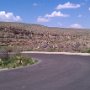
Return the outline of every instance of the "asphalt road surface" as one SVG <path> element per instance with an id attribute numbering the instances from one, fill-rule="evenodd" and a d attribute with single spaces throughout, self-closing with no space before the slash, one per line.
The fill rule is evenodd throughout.
<path id="1" fill-rule="evenodd" d="M 90 56 L 77 56 L 63 55 L 59 55 L 37 54 L 25 54 L 25 56 L 31 56 L 36 59 L 40 60 L 39 64 L 33 65 L 32 66 L 19 69 L 12 70 L 6 71 L 1 71 L 0 74 L 0 90 L 90 90 Z"/>

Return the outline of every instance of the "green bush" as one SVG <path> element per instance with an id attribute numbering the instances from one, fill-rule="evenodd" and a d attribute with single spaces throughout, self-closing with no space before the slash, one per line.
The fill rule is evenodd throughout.
<path id="1" fill-rule="evenodd" d="M 0 59 L 0 67 L 3 68 L 14 68 L 22 66 L 25 66 L 34 64 L 36 61 L 36 60 L 31 59 L 33 58 L 28 58 L 24 57 L 22 55 L 18 55 L 11 57 L 12 58 L 8 58 L 7 60 L 2 59 L 4 60 Z"/>
<path id="2" fill-rule="evenodd" d="M 87 53 L 90 53 L 90 49 L 89 50 L 88 48 Z"/>

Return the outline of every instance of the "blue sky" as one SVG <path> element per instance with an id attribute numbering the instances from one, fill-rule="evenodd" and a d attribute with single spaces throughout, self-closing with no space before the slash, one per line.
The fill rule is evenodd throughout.
<path id="1" fill-rule="evenodd" d="M 31 23 L 40 24 L 53 27 L 66 27 L 83 28 L 90 28 L 90 23 L 89 25 L 90 19 L 90 0 L 0 0 L 0 21 L 19 22 Z"/>

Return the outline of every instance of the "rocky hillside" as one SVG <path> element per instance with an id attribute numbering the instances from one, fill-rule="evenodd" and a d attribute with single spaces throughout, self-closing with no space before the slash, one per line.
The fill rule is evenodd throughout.
<path id="1" fill-rule="evenodd" d="M 57 28 L 48 27 L 40 25 L 30 24 L 17 23 L 13 23 L 7 22 L 8 23 L 2 22 L 0 22 L 0 46 L 2 46 L 7 45 L 9 50 L 9 51 L 26 50 L 44 51 L 59 51 L 59 52 L 63 51 L 68 52 L 88 52 L 86 51 L 90 49 L 90 30 L 73 29 Z"/>

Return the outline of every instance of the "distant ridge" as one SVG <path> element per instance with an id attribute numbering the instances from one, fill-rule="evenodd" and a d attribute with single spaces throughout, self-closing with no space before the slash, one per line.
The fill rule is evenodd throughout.
<path id="1" fill-rule="evenodd" d="M 26 26 L 24 27 L 28 26 L 27 27 L 33 26 L 44 27 L 57 29 L 69 30 L 73 30 L 71 29 L 76 30 L 90 30 L 90 29 L 80 28 L 70 28 L 58 27 L 50 27 L 39 24 L 26 23 L 18 22 L 0 22 L 0 27 L 1 25 L 4 26 L 13 26 L 14 27 L 15 26 L 22 27 Z"/>

